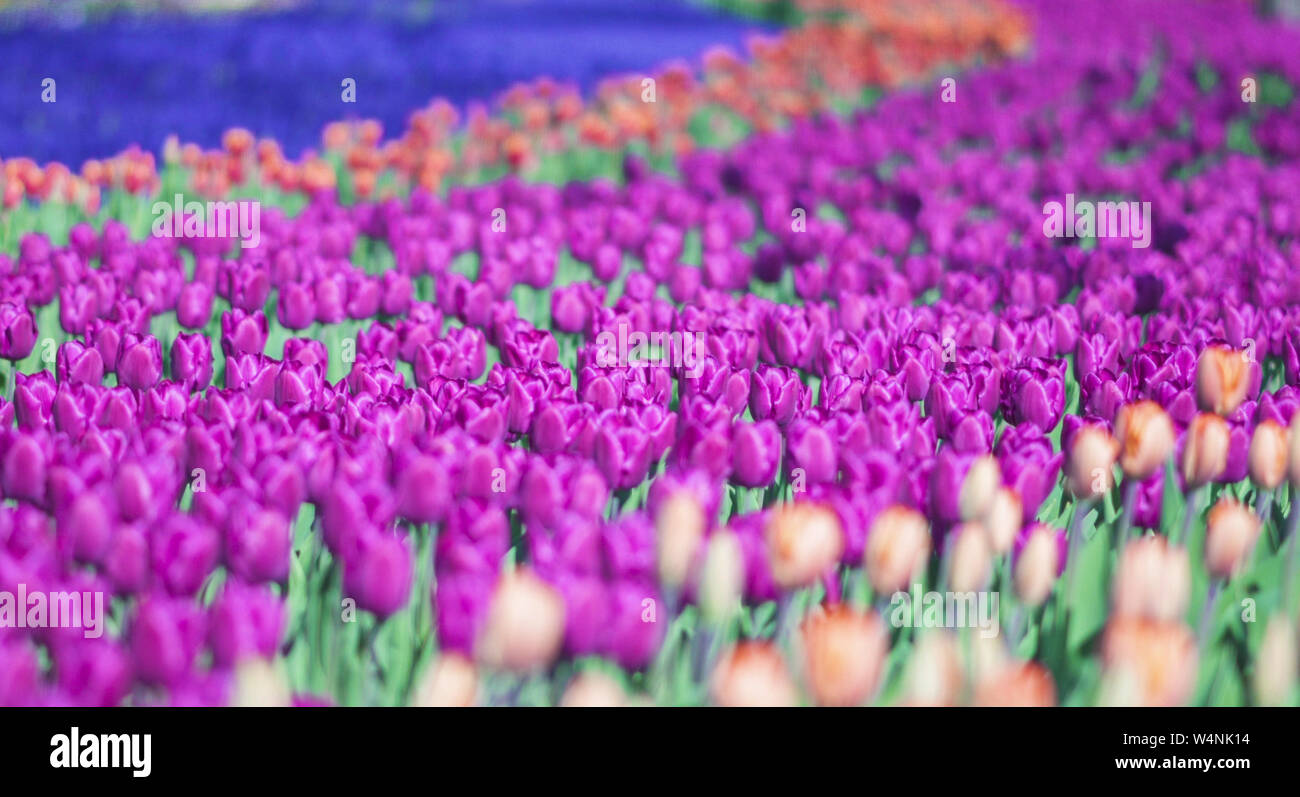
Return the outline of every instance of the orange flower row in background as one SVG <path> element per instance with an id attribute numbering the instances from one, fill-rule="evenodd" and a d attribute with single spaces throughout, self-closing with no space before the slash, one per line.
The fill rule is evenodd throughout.
<path id="1" fill-rule="evenodd" d="M 887 88 L 925 76 L 939 66 L 1006 57 L 1020 51 L 1028 41 L 1028 23 L 1018 11 L 1000 0 L 953 2 L 930 0 L 796 0 L 804 22 L 778 35 L 753 38 L 747 45 L 747 59 L 721 47 L 705 54 L 698 72 L 683 62 L 670 63 L 651 75 L 613 77 L 601 83 L 589 102 L 576 89 L 545 77 L 510 89 L 491 107 L 473 105 L 464 118 L 442 98 L 413 113 L 400 137 L 384 141 L 382 125 L 374 120 L 334 122 L 323 130 L 323 151 L 290 160 L 274 139 L 257 139 L 244 129 L 228 130 L 219 149 L 209 150 L 171 138 L 164 145 L 163 162 L 182 166 L 189 174 L 193 191 L 218 198 L 238 186 L 254 185 L 307 194 L 337 189 L 343 170 L 357 196 L 371 196 L 384 177 L 391 192 L 418 186 L 433 191 L 449 180 L 462 181 L 505 169 L 528 176 L 544 157 L 590 148 L 616 152 L 638 143 L 653 153 L 680 155 L 698 145 L 689 128 L 704 112 L 711 136 L 727 143 L 748 132 L 773 130 L 788 120 L 826 111 L 837 102 L 854 102 L 869 85 Z M 135 194 L 156 192 L 161 182 L 153 154 L 135 148 L 108 159 L 86 162 L 78 176 L 59 163 L 42 166 L 23 158 L 2 162 L 4 207 L 11 208 L 26 199 L 75 203 L 90 213 L 97 211 L 102 190 L 119 189 Z"/>

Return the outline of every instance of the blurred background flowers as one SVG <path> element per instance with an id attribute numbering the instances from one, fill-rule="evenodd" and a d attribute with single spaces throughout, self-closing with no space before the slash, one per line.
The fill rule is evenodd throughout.
<path id="1" fill-rule="evenodd" d="M 66 4 L 85 8 L 76 15 L 63 3 L 0 9 L 0 50 L 6 54 L 6 68 L 0 76 L 0 153 L 73 163 L 113 155 L 134 144 L 159 155 L 169 134 L 208 148 L 218 146 L 225 130 L 236 125 L 278 140 L 292 158 L 319 144 L 319 131 L 329 122 L 349 117 L 377 119 L 389 130 L 400 130 L 412 111 L 441 96 L 462 110 L 472 101 L 488 102 L 514 84 L 544 75 L 587 92 L 610 75 L 645 71 L 676 58 L 695 58 L 713 46 L 740 47 L 746 34 L 773 27 L 679 0 L 427 0 L 246 2 Z M 41 103 L 42 79 L 57 81 L 57 102 Z M 341 104 L 341 81 L 356 80 L 355 104 Z"/>
<path id="2" fill-rule="evenodd" d="M 885 0 L 736 0 L 715 4 L 537 0 L 509 3 L 260 4 L 245 8 L 86 5 L 60 15 L 10 8 L 4 34 L 15 53 L 0 223 L 0 601 L 23 585 L 108 595 L 107 634 L 0 623 L 0 704 L 107 704 L 1032 705 L 1296 703 L 1300 469 L 1299 134 L 1300 32 L 1244 3 Z M 1145 247 L 1121 236 L 1046 236 L 1042 207 L 1069 194 L 1151 203 Z M 257 235 L 208 223 L 218 208 L 259 211 Z"/>

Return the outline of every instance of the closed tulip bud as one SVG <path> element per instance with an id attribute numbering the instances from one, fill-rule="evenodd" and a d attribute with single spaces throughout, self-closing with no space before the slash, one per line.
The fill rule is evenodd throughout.
<path id="1" fill-rule="evenodd" d="M 664 586 L 674 590 L 680 589 L 689 577 L 691 567 L 704 534 L 707 520 L 699 503 L 689 491 L 677 490 L 668 496 L 659 506 L 655 517 L 656 539 L 656 551 L 659 579 Z"/>
<path id="2" fill-rule="evenodd" d="M 462 654 L 453 651 L 443 652 L 439 658 L 426 672 L 413 698 L 414 704 L 421 707 L 470 707 L 476 702 L 478 687 L 478 675 L 475 665 Z"/>
<path id="3" fill-rule="evenodd" d="M 239 309 L 233 309 L 222 314 L 220 321 L 221 331 L 221 348 L 226 357 L 235 354 L 262 354 L 265 348 L 269 332 L 269 322 L 262 311 L 247 313 Z"/>
<path id="4" fill-rule="evenodd" d="M 426 455 L 421 455 L 414 458 L 399 469 L 396 475 L 398 510 L 403 517 L 418 523 L 432 523 L 440 521 L 446 513 L 450 490 L 447 469 L 439 459 Z"/>
<path id="5" fill-rule="evenodd" d="M 175 381 L 186 384 L 190 389 L 201 390 L 210 384 L 213 373 L 213 357 L 210 339 L 205 334 L 197 333 L 180 333 L 173 342 L 171 350 L 171 366 L 172 376 Z"/>
<path id="6" fill-rule="evenodd" d="M 403 608 L 408 602 L 413 575 L 411 553 L 407 541 L 395 534 L 372 531 L 363 535 L 358 541 L 357 548 L 344 562 L 343 586 L 345 595 L 355 598 L 359 607 L 384 618 Z"/>
<path id="7" fill-rule="evenodd" d="M 114 535 L 113 518 L 102 496 L 97 491 L 85 491 L 74 500 L 69 508 L 58 515 L 58 530 L 72 540 L 73 555 L 80 561 L 97 564 L 102 560 Z"/>
<path id="8" fill-rule="evenodd" d="M 901 505 L 895 505 L 882 511 L 872 523 L 867 541 L 864 563 L 873 590 L 878 594 L 887 594 L 906 589 L 925 567 L 930 552 L 930 533 L 925 517 L 915 510 Z"/>
<path id="9" fill-rule="evenodd" d="M 142 601 L 136 611 L 130 630 L 132 656 L 137 677 L 146 683 L 172 684 L 182 678 L 189 670 L 204 641 L 206 634 L 206 619 L 201 609 L 188 599 L 167 599 L 154 597 Z"/>
<path id="10" fill-rule="evenodd" d="M 1103 636 L 1102 653 L 1105 670 L 1101 702 L 1108 705 L 1173 706 L 1184 704 L 1190 697 L 1195 684 L 1197 671 L 1197 648 L 1194 636 L 1183 623 L 1126 617 L 1117 617 L 1110 622 Z"/>
<path id="11" fill-rule="evenodd" d="M 1121 446 L 1119 461 L 1124 473 L 1137 481 L 1144 481 L 1157 471 L 1169 457 L 1175 442 L 1173 425 L 1168 415 L 1160 405 L 1149 399 L 1122 406 L 1117 415 L 1116 434 Z"/>
<path id="12" fill-rule="evenodd" d="M 121 324 L 98 319 L 87 324 L 86 338 L 100 354 L 106 370 L 110 372 L 116 368 L 121 348 L 123 335 L 123 329 Z"/>
<path id="13" fill-rule="evenodd" d="M 277 316 L 282 326 L 289 329 L 298 330 L 305 329 L 316 321 L 317 310 L 315 296 L 310 287 L 293 281 L 281 289 L 277 309 Z"/>
<path id="14" fill-rule="evenodd" d="M 14 375 L 12 414 L 17 420 L 19 428 L 25 431 L 35 430 L 47 426 L 51 417 L 58 388 L 56 381 L 48 371 L 42 370 L 31 376 L 18 371 Z"/>
<path id="15" fill-rule="evenodd" d="M 712 534 L 708 541 L 697 590 L 697 600 L 706 623 L 722 624 L 729 620 L 739 608 L 741 595 L 745 582 L 744 557 L 740 542 L 734 533 L 728 529 L 722 529 Z"/>
<path id="16" fill-rule="evenodd" d="M 996 494 L 1001 484 L 1001 471 L 997 459 L 989 453 L 975 459 L 967 472 L 960 489 L 959 504 L 961 519 L 965 521 L 985 519 L 993 507 Z"/>
<path id="17" fill-rule="evenodd" d="M 1147 536 L 1128 542 L 1120 556 L 1118 567 L 1113 583 L 1114 614 L 1119 617 L 1133 617 L 1164 621 L 1181 620 L 1186 610 L 1190 589 L 1190 566 L 1186 550 L 1180 547 L 1171 546 L 1163 536 Z"/>
<path id="18" fill-rule="evenodd" d="M 37 328 L 34 316 L 25 304 L 6 300 L 0 303 L 0 358 L 16 362 L 30 355 L 35 346 L 37 338 Z"/>
<path id="19" fill-rule="evenodd" d="M 875 611 L 863 612 L 852 609 L 842 603 L 811 615 L 802 625 L 801 636 L 804 665 L 802 672 L 807 689 L 817 703 L 824 706 L 859 706 L 872 697 L 879 684 L 889 647 L 889 638 L 884 624 Z"/>
<path id="20" fill-rule="evenodd" d="M 1056 693 L 1054 681 L 1049 670 L 1036 662 L 1031 661 L 1005 667 L 995 674 L 979 682 L 976 687 L 973 703 L 979 706 L 1020 707 L 1050 707 L 1056 705 Z"/>
<path id="21" fill-rule="evenodd" d="M 1072 439 L 1067 470 L 1068 485 L 1072 494 L 1079 499 L 1099 498 L 1107 493 L 1114 485 L 1113 467 L 1120 450 L 1119 442 L 1101 425 L 1086 425 L 1076 431 Z"/>
<path id="22" fill-rule="evenodd" d="M 234 689 L 231 705 L 237 707 L 289 707 L 292 702 L 292 692 L 282 664 L 258 658 L 242 660 L 235 668 L 234 681 Z"/>
<path id="23" fill-rule="evenodd" d="M 101 385 L 104 373 L 104 363 L 98 350 L 86 346 L 78 341 L 70 340 L 60 345 L 56 357 L 56 371 L 59 383 L 72 384 L 86 384 Z"/>
<path id="24" fill-rule="evenodd" d="M 384 314 L 401 316 L 406 314 L 410 307 L 414 297 L 414 288 L 412 280 L 409 275 L 392 271 L 384 272 L 382 280 L 382 293 L 380 299 L 380 308 Z M 349 314 L 360 308 L 359 296 L 354 296 L 349 305 Z"/>
<path id="25" fill-rule="evenodd" d="M 476 645 L 476 655 L 482 663 L 493 668 L 525 673 L 543 669 L 551 663 L 559 652 L 565 628 L 565 604 L 560 594 L 525 567 L 501 576 L 491 601 L 486 622 Z"/>
<path id="26" fill-rule="evenodd" d="M 814 502 L 796 502 L 775 507 L 768 515 L 765 532 L 770 566 L 775 584 L 784 589 L 809 586 L 838 562 L 844 546 L 844 536 L 838 516 L 828 507 Z"/>
<path id="27" fill-rule="evenodd" d="M 1201 413 L 1194 418 L 1185 435 L 1182 459 L 1182 473 L 1186 488 L 1191 489 L 1202 486 L 1217 479 L 1226 469 L 1230 440 L 1230 432 L 1227 422 L 1220 416 L 1210 413 Z"/>
<path id="28" fill-rule="evenodd" d="M 1023 518 L 1023 506 L 1019 495 L 1013 488 L 1002 486 L 995 490 L 987 513 L 982 523 L 988 535 L 990 544 L 995 555 L 1001 555 L 1010 551 L 1022 526 Z"/>
<path id="29" fill-rule="evenodd" d="M 173 511 L 152 527 L 149 547 L 153 573 L 159 584 L 171 595 L 191 597 L 198 591 L 218 563 L 221 545 L 219 534 L 207 525 L 184 513 Z"/>
<path id="30" fill-rule="evenodd" d="M 576 676 L 567 687 L 560 701 L 561 707 L 621 707 L 627 704 L 627 696 L 622 686 L 613 677 L 601 672 L 589 670 Z"/>
<path id="31" fill-rule="evenodd" d="M 130 690 L 134 680 L 128 653 L 123 645 L 106 637 L 95 639 L 63 639 L 54 645 L 52 650 L 59 688 L 69 697 L 74 705 L 109 707 L 119 705 Z M 0 661 L 0 671 L 7 682 L 15 674 Z M 8 705 L 4 699 L 4 687 L 0 685 L 0 705 Z"/>
<path id="32" fill-rule="evenodd" d="M 158 508 L 155 503 L 154 486 L 143 466 L 135 462 L 128 462 L 119 466 L 113 480 L 114 490 L 120 516 L 128 522 L 152 517 Z"/>
<path id="33" fill-rule="evenodd" d="M 838 471 L 837 445 L 834 435 L 823 425 L 798 417 L 786 428 L 787 456 L 787 471 L 794 474 L 795 469 L 802 469 L 805 481 L 810 484 L 821 484 L 835 481 Z"/>
<path id="34" fill-rule="evenodd" d="M 9 440 L 8 449 L 3 456 L 3 495 L 8 498 L 23 500 L 36 504 L 42 504 L 45 498 L 48 455 L 36 437 L 26 434 L 19 434 Z"/>
<path id="35" fill-rule="evenodd" d="M 1060 571 L 1060 547 L 1057 535 L 1047 526 L 1036 525 L 1028 534 L 1016 560 L 1014 570 L 1014 579 L 1017 595 L 1025 605 L 1033 607 L 1041 605 L 1051 593 Z"/>
<path id="36" fill-rule="evenodd" d="M 122 385 L 138 390 L 147 390 L 156 384 L 162 373 L 162 361 L 161 348 L 158 339 L 150 335 L 138 335 L 134 333 L 127 333 L 121 341 L 116 368 L 116 372 Z"/>
<path id="37" fill-rule="evenodd" d="M 11 707 L 37 705 L 39 699 L 43 666 L 37 655 L 35 644 L 22 635 L 0 637 L 0 681 L 0 706 Z"/>
<path id="38" fill-rule="evenodd" d="M 181 326 L 189 329 L 200 330 L 206 326 L 211 317 L 214 298 L 213 290 L 203 282 L 188 282 L 181 288 L 176 307 L 177 319 Z"/>
<path id="39" fill-rule="evenodd" d="M 961 695 L 965 681 L 963 667 L 954 638 L 949 632 L 929 632 L 921 637 L 910 657 L 906 683 L 907 702 L 915 705 L 946 706 L 955 705 Z"/>
<path id="40" fill-rule="evenodd" d="M 771 419 L 783 426 L 787 425 L 799 412 L 802 406 L 805 410 L 808 402 L 806 389 L 796 372 L 790 369 L 775 367 L 761 366 L 759 371 L 749 383 L 749 406 L 753 417 L 757 420 Z M 748 375 L 747 371 L 737 372 Z"/>
<path id="41" fill-rule="evenodd" d="M 120 526 L 113 535 L 103 559 L 103 571 L 117 592 L 127 594 L 139 592 L 145 587 L 151 575 L 149 563 L 149 543 L 143 531 L 135 526 Z"/>
<path id="42" fill-rule="evenodd" d="M 798 703 L 797 689 L 779 649 L 770 642 L 748 641 L 740 643 L 722 657 L 715 669 L 711 681 L 711 694 L 715 704 L 725 707 L 791 707 Z"/>
<path id="43" fill-rule="evenodd" d="M 733 433 L 732 448 L 732 479 L 738 484 L 748 487 L 762 487 L 771 484 L 779 468 L 782 446 L 782 437 L 778 426 L 773 421 L 766 420 L 753 423 L 738 423 Z"/>
<path id="44" fill-rule="evenodd" d="M 284 580 L 288 574 L 290 563 L 292 543 L 292 533 L 288 522 L 282 514 L 274 509 L 239 513 L 232 520 L 226 536 L 227 561 L 233 573 L 250 583 Z"/>
<path id="45" fill-rule="evenodd" d="M 964 523 L 952 530 L 953 540 L 951 549 L 948 556 L 948 585 L 954 592 L 966 592 L 982 590 L 987 584 L 992 574 L 992 555 L 986 533 L 978 523 Z"/>
<path id="46" fill-rule="evenodd" d="M 1287 431 L 1273 419 L 1266 419 L 1256 426 L 1249 449 L 1249 470 L 1251 478 L 1259 487 L 1269 490 L 1278 488 L 1287 476 L 1288 456 Z"/>
<path id="47" fill-rule="evenodd" d="M 1234 499 L 1225 497 L 1219 500 L 1207 515 L 1207 528 L 1205 544 L 1205 554 L 1207 567 L 1212 576 L 1219 578 L 1229 578 L 1239 570 L 1254 547 L 1260 528 L 1259 519 L 1249 508 Z"/>
<path id="48" fill-rule="evenodd" d="M 1225 416 L 1231 414 L 1245 400 L 1251 380 L 1250 362 L 1243 353 L 1223 345 L 1210 345 L 1203 350 L 1197 363 L 1197 399 L 1202 410 Z"/>
<path id="49" fill-rule="evenodd" d="M 1265 705 L 1281 705 L 1287 702 L 1295 685 L 1298 665 L 1296 634 L 1289 618 L 1283 614 L 1272 617 L 1269 622 L 1255 660 L 1254 688 L 1257 703 Z"/>
<path id="50" fill-rule="evenodd" d="M 228 667 L 250 658 L 270 659 L 276 655 L 283 631 L 285 618 L 285 603 L 269 588 L 246 585 L 236 580 L 229 580 L 224 586 L 221 594 L 210 609 L 208 641 L 213 653 L 213 660 L 219 667 Z"/>

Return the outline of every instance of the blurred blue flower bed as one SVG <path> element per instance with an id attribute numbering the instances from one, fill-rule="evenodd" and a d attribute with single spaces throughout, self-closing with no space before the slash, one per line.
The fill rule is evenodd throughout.
<path id="1" fill-rule="evenodd" d="M 71 26 L 62 20 L 0 15 L 0 49 L 7 65 L 0 72 L 0 156 L 62 161 L 76 169 L 85 159 L 115 154 L 133 143 L 158 153 L 167 134 L 214 147 L 224 130 L 235 125 L 278 138 L 291 156 L 318 145 L 321 127 L 332 120 L 356 117 L 380 119 L 390 134 L 402 129 L 410 112 L 440 95 L 463 108 L 467 102 L 490 99 L 514 83 L 546 75 L 590 90 L 603 76 L 648 69 L 675 58 L 694 58 L 715 44 L 740 48 L 746 35 L 763 26 L 681 0 L 459 0 L 360 2 L 315 0 L 289 10 L 207 16 L 112 14 Z M 356 103 L 341 102 L 341 83 L 346 76 L 357 80 Z M 42 80 L 55 78 L 56 102 L 41 102 Z"/>

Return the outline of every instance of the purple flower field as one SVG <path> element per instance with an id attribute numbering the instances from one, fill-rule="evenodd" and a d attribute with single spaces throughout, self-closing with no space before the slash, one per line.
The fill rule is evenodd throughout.
<path id="1" fill-rule="evenodd" d="M 719 115 L 691 117 L 697 147 L 665 156 L 644 146 L 541 151 L 540 174 L 448 181 L 437 191 L 380 175 L 374 194 L 353 190 L 369 162 L 325 158 L 338 187 L 301 193 L 235 180 L 220 197 L 189 190 L 183 161 L 166 161 L 153 191 L 106 190 L 97 209 L 52 199 L 5 204 L 0 243 L 0 705 L 711 705 L 1296 706 L 1300 493 L 1300 27 L 1259 15 L 1250 3 L 979 3 L 999 31 L 1027 19 L 1025 46 L 978 49 L 941 36 L 943 5 L 790 3 L 791 36 L 839 42 L 821 15 L 895 35 L 914 23 L 936 52 L 888 51 L 879 82 L 790 109 L 779 127 L 720 130 Z M 760 62 L 710 74 L 712 96 L 744 98 L 783 79 Z M 633 110 L 609 101 L 610 125 L 634 125 Z"/>

